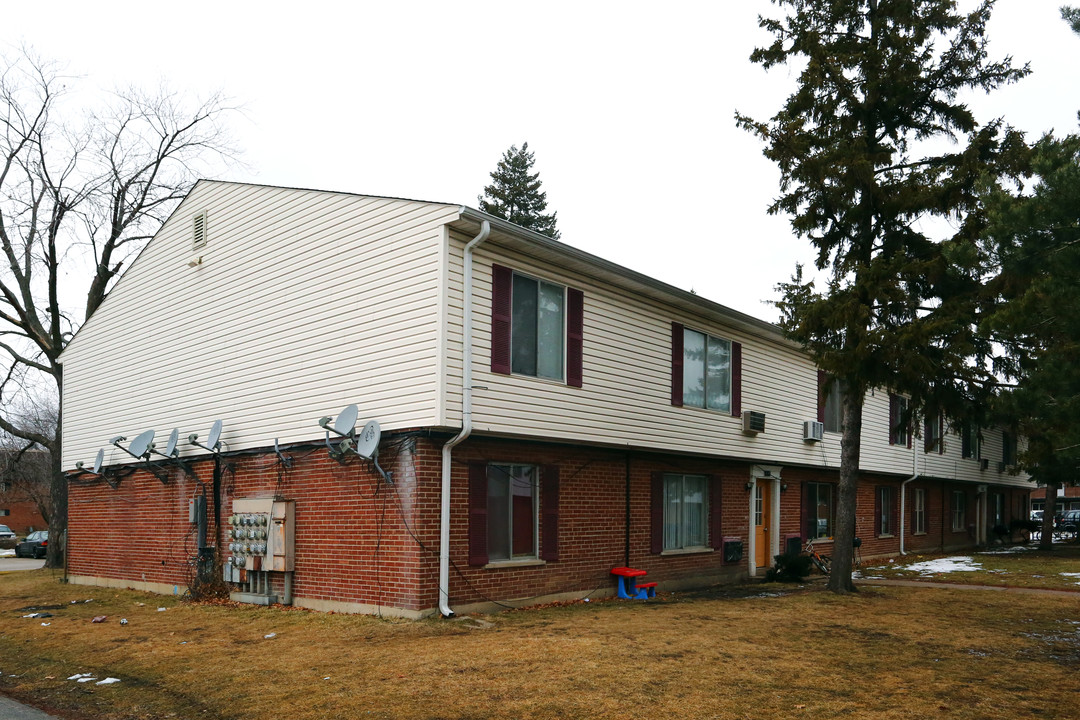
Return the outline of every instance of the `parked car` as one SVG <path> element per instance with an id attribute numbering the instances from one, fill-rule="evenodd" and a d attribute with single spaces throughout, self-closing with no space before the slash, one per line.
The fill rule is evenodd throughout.
<path id="1" fill-rule="evenodd" d="M 14 539 L 16 535 L 8 526 L 0 524 L 0 539 Z"/>
<path id="2" fill-rule="evenodd" d="M 1080 508 L 1066 511 L 1057 525 L 1057 530 L 1060 532 L 1076 535 L 1080 529 Z"/>
<path id="3" fill-rule="evenodd" d="M 1037 521 L 1041 522 L 1043 517 L 1044 511 L 1042 510 L 1032 510 L 1030 516 L 1030 520 Z"/>
<path id="4" fill-rule="evenodd" d="M 23 557 L 44 558 L 47 552 L 48 536 L 48 530 L 39 530 L 31 533 L 21 542 L 16 545 L 15 550 L 16 557 Z"/>

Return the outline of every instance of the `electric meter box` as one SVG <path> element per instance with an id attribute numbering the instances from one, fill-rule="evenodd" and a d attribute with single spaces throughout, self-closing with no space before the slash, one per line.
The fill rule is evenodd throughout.
<path id="1" fill-rule="evenodd" d="M 294 529 L 295 501 L 269 498 L 238 498 L 233 501 L 231 514 L 227 519 L 225 546 L 229 551 L 229 556 L 224 566 L 224 579 L 233 582 L 242 582 L 248 571 L 261 572 L 292 572 L 294 568 Z"/>

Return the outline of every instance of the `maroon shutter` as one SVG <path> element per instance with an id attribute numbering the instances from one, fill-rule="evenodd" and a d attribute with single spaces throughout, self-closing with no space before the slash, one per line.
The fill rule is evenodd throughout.
<path id="1" fill-rule="evenodd" d="M 910 488 L 909 490 L 911 499 L 909 521 L 909 532 L 913 535 L 916 531 L 916 517 L 917 505 L 915 502 L 916 488 Z M 901 486 L 901 492 L 905 492 L 903 486 Z M 924 496 L 924 508 L 925 506 L 925 494 Z"/>
<path id="2" fill-rule="evenodd" d="M 718 550 L 722 549 L 722 515 L 721 511 L 722 493 L 722 479 L 718 476 L 708 476 L 709 492 L 709 543 L 711 547 Z"/>
<path id="3" fill-rule="evenodd" d="M 683 406 L 683 373 L 684 351 L 683 345 L 684 339 L 683 325 L 672 321 L 671 366 L 671 405 L 678 406 Z"/>
<path id="4" fill-rule="evenodd" d="M 895 394 L 889 393 L 889 442 L 891 446 L 897 444 L 898 438 L 898 433 L 900 425 L 899 418 L 899 398 Z"/>
<path id="5" fill-rule="evenodd" d="M 809 523 L 812 516 L 811 501 L 809 487 L 809 483 L 802 481 L 801 488 L 800 527 L 800 534 L 804 543 L 813 536 L 809 529 Z"/>
<path id="6" fill-rule="evenodd" d="M 559 544 L 558 540 L 559 520 L 559 467 L 555 465 L 544 465 L 540 467 L 541 495 L 541 525 L 542 543 L 540 556 L 543 561 L 559 561 Z"/>
<path id="7" fill-rule="evenodd" d="M 817 412 L 817 421 L 823 423 L 825 419 L 825 398 L 826 372 L 819 370 L 817 373 L 818 399 Z"/>
<path id="8" fill-rule="evenodd" d="M 663 501 L 664 479 L 663 472 L 653 472 L 651 480 L 650 515 L 651 539 L 651 554 L 660 554 L 663 550 Z"/>
<path id="9" fill-rule="evenodd" d="M 742 396 L 742 344 L 737 342 L 732 342 L 731 347 L 731 415 L 737 417 L 741 416 L 742 410 L 741 406 Z"/>
<path id="10" fill-rule="evenodd" d="M 583 291 L 571 288 L 567 288 L 567 323 L 566 354 L 567 365 L 566 378 L 567 385 L 574 387 L 582 387 L 583 345 Z"/>
<path id="11" fill-rule="evenodd" d="M 883 488 L 879 486 L 875 488 L 875 520 L 874 518 L 875 535 L 880 536 L 882 533 L 881 520 L 882 512 L 882 496 Z"/>
<path id="12" fill-rule="evenodd" d="M 943 413 L 939 413 L 938 418 L 939 429 L 938 432 L 939 441 L 938 446 L 938 454 L 944 454 L 945 448 L 945 434 L 944 432 L 945 426 Z"/>
<path id="13" fill-rule="evenodd" d="M 497 265 L 492 265 L 492 303 L 491 326 L 491 372 L 505 374 L 511 374 L 511 305 L 513 273 L 511 269 Z"/>
<path id="14" fill-rule="evenodd" d="M 932 424 L 930 419 L 926 419 L 924 423 L 924 452 L 929 452 L 933 446 L 932 435 Z"/>
<path id="15" fill-rule="evenodd" d="M 485 462 L 475 461 L 469 463 L 469 525 L 468 529 L 469 545 L 469 565 L 476 566 L 486 565 L 488 561 L 487 526 L 487 466 Z"/>

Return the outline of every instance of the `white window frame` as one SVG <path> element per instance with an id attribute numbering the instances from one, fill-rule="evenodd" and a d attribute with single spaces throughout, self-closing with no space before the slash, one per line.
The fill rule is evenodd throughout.
<path id="1" fill-rule="evenodd" d="M 913 529 L 912 531 L 914 535 L 924 535 L 927 533 L 926 526 L 926 490 L 923 488 L 913 488 Z"/>
<path id="2" fill-rule="evenodd" d="M 894 537 L 897 529 L 893 527 L 894 512 L 896 507 L 896 489 L 892 486 L 878 486 L 878 497 L 879 495 L 878 503 L 880 507 L 878 521 L 879 537 Z"/>
<path id="3" fill-rule="evenodd" d="M 512 374 L 565 382 L 566 368 L 567 334 L 566 330 L 567 314 L 567 286 L 549 281 L 514 270 L 512 274 L 510 307 L 511 323 L 511 337 L 510 360 Z M 557 372 L 542 371 L 542 318 L 541 303 L 544 289 L 555 290 L 560 297 L 558 332 L 559 349 L 557 353 L 559 367 Z M 532 312 L 534 351 L 531 358 L 533 366 L 532 373 L 519 364 L 518 349 L 521 339 L 522 319 L 519 315 L 519 296 L 517 292 L 519 278 L 536 284 L 536 305 Z"/>
<path id="4" fill-rule="evenodd" d="M 695 329 L 683 327 L 683 358 L 682 401 L 684 407 L 693 407 L 730 414 L 733 390 L 732 341 Z M 712 346 L 724 346 L 726 350 L 726 378 L 716 377 L 710 381 L 708 357 Z M 689 357 L 690 347 L 688 340 L 693 335 L 703 338 L 704 350 L 701 359 Z M 691 373 L 699 373 L 702 386 L 700 391 L 701 397 L 700 402 L 696 402 L 692 399 L 699 391 L 691 387 Z M 710 406 L 709 399 L 714 393 L 726 399 L 726 403 Z M 693 380 L 698 380 L 698 374 L 694 374 Z M 716 388 L 714 383 L 719 383 L 720 387 Z"/>
<path id="5" fill-rule="evenodd" d="M 842 433 L 844 396 L 844 391 L 840 380 L 832 378 L 828 385 L 828 390 L 823 401 L 824 414 L 823 422 L 825 432 Z"/>
<path id="6" fill-rule="evenodd" d="M 966 516 L 967 496 L 965 492 L 961 490 L 952 490 L 952 513 L 951 528 L 953 532 L 958 532 L 966 530 Z"/>
<path id="7" fill-rule="evenodd" d="M 708 476 L 698 474 L 666 473 L 663 477 L 663 497 L 662 501 L 663 521 L 663 551 L 696 550 L 709 547 L 709 511 L 710 489 Z M 688 480 L 699 484 L 702 501 L 695 506 L 688 503 L 687 498 L 694 488 L 688 488 Z M 697 521 L 701 529 L 697 538 L 689 535 L 694 520 L 692 514 L 699 514 Z M 670 500 L 672 493 L 677 491 L 679 496 L 676 515 L 672 517 L 672 504 Z"/>
<path id="8" fill-rule="evenodd" d="M 539 559 L 538 535 L 539 505 L 539 466 L 527 463 L 492 462 L 487 465 L 487 496 L 488 500 L 487 533 L 487 544 L 490 563 L 496 563 Z M 518 472 L 526 469 L 531 475 L 531 479 L 523 480 L 531 490 L 531 517 L 532 553 L 513 553 L 514 528 L 514 496 L 511 483 L 516 483 L 519 487 L 523 487 Z M 507 489 L 504 527 L 497 527 L 502 517 L 493 507 L 492 489 L 495 483 L 503 483 Z M 499 533 L 505 533 L 504 541 L 507 552 L 505 557 L 496 554 L 501 545 L 492 540 Z"/>
<path id="9" fill-rule="evenodd" d="M 805 485 L 808 493 L 814 487 L 814 516 L 805 518 L 808 525 L 804 530 L 808 535 L 810 539 L 832 539 L 835 532 L 835 523 L 837 495 L 837 486 L 830 483 L 809 482 Z M 818 489 L 823 487 L 828 489 L 827 513 L 825 535 L 821 531 L 821 517 L 817 511 L 821 504 Z M 815 532 L 809 532 L 809 526 L 810 522 L 814 522 Z M 806 503 L 809 509 L 810 503 Z"/>

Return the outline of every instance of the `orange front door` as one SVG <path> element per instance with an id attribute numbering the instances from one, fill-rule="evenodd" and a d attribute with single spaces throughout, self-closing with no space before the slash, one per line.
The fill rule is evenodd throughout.
<path id="1" fill-rule="evenodd" d="M 770 551 L 769 544 L 771 521 L 771 482 L 767 480 L 763 481 L 759 480 L 756 484 L 754 506 L 755 560 L 757 567 L 766 567 L 770 565 Z"/>

